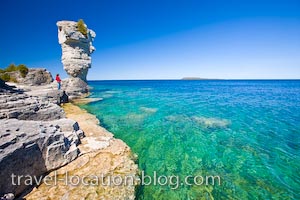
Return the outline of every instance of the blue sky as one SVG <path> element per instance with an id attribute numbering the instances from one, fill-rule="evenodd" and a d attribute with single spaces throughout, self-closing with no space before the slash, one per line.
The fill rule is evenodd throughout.
<path id="1" fill-rule="evenodd" d="M 174 79 L 190 76 L 207 78 L 246 79 L 300 78 L 300 1 L 278 0 L 271 1 L 261 0 L 244 1 L 158 0 L 100 0 L 96 1 L 58 0 L 2 0 L 0 8 L 0 34 L 1 38 L 0 49 L 0 68 L 5 67 L 11 63 L 19 64 L 23 63 L 31 67 L 47 67 L 53 74 L 60 73 L 63 77 L 67 77 L 60 62 L 61 54 L 61 49 L 58 43 L 56 21 L 61 20 L 77 20 L 81 18 L 97 33 L 94 44 L 97 50 L 92 55 L 93 64 L 87 79 L 94 80 L 121 79 Z"/>

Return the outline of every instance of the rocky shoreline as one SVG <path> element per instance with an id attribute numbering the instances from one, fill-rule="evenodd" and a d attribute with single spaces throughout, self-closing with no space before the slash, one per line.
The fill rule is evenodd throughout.
<path id="1" fill-rule="evenodd" d="M 2 71 L 7 80 L 17 82 L 8 85 L 0 79 L 0 184 L 0 200 L 10 200 L 15 198 L 55 200 L 88 199 L 124 199 L 131 200 L 135 199 L 135 188 L 139 183 L 137 159 L 132 153 L 130 149 L 123 141 L 114 138 L 112 134 L 100 126 L 97 118 L 71 103 L 64 104 L 62 108 L 58 105 L 66 102 L 70 99 L 76 99 L 80 103 L 87 103 L 92 100 L 83 99 L 88 93 L 87 74 L 91 64 L 91 55 L 95 49 L 92 43 L 97 34 L 86 26 L 82 19 L 77 22 L 71 21 L 57 21 L 59 43 L 62 49 L 62 64 L 69 77 L 62 81 L 57 74 L 55 83 L 50 72 L 43 68 L 35 69 L 29 69 L 23 65 L 17 67 L 13 65 Z M 69 180 L 70 176 L 75 177 L 78 183 L 74 185 L 73 179 Z M 58 90 L 56 83 L 62 83 L 62 90 Z M 102 99 L 92 99 L 97 101 Z"/>
<path id="2" fill-rule="evenodd" d="M 0 197 L 10 193 L 19 198 L 32 199 L 79 199 L 83 198 L 88 199 L 135 199 L 135 188 L 138 184 L 138 168 L 136 163 L 135 165 L 136 157 L 132 153 L 129 147 L 122 141 L 114 138 L 112 133 L 101 127 L 96 117 L 88 113 L 72 103 L 65 104 L 61 107 L 56 104 L 59 92 L 51 85 L 37 86 L 18 85 L 15 89 L 5 85 L 1 85 L 0 98 L 1 103 L 0 114 L 1 118 L 0 129 L 0 166 L 1 170 L 0 191 Z M 62 179 L 68 180 L 68 175 L 77 176 L 82 179 L 86 180 L 89 184 L 81 184 L 74 186 L 74 184 L 65 184 L 66 182 L 53 183 L 48 185 L 43 182 L 46 178 L 59 176 Z M 127 176 L 132 177 L 133 182 L 131 184 L 125 183 L 120 184 L 116 183 L 112 183 L 108 184 L 99 182 L 95 185 L 95 176 L 99 177 L 106 181 L 112 177 L 121 177 L 124 181 Z M 26 185 L 26 175 L 37 177 L 44 177 L 41 184 L 35 185 Z M 12 173 L 16 176 L 23 176 L 19 185 L 12 184 Z M 87 103 L 86 99 L 77 101 Z"/>

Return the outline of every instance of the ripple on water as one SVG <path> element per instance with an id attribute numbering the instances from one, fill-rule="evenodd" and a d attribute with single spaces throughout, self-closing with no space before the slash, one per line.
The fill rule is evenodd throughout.
<path id="1" fill-rule="evenodd" d="M 150 185 L 144 187 L 137 199 L 260 199 L 300 199 L 298 194 L 300 190 L 300 152 L 300 134 L 299 130 L 300 108 L 300 82 L 272 81 L 199 81 L 175 82 L 163 81 L 125 82 L 101 83 L 94 84 L 94 88 L 105 88 L 114 91 L 124 91 L 120 94 L 101 91 L 94 97 L 104 97 L 100 95 L 114 95 L 114 97 L 98 103 L 87 105 L 89 110 L 99 114 L 102 120 L 117 137 L 125 141 L 139 157 L 139 166 L 149 175 L 153 175 L 153 170 L 162 175 L 178 175 L 182 178 L 186 175 L 220 175 L 222 182 L 221 186 L 182 186 L 175 190 L 165 187 Z"/>

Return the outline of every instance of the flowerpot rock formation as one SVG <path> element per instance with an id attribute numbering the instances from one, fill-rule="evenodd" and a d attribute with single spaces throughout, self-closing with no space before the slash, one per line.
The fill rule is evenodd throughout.
<path id="1" fill-rule="evenodd" d="M 92 43 L 97 34 L 92 30 L 88 29 L 84 23 L 85 28 L 85 32 L 79 29 L 78 22 L 70 21 L 57 21 L 58 33 L 58 39 L 62 49 L 62 55 L 61 59 L 64 69 L 70 77 L 62 82 L 62 89 L 67 91 L 71 98 L 74 96 L 80 96 L 83 94 L 88 92 L 88 86 L 86 82 L 87 73 L 89 68 L 91 68 L 91 54 L 96 50 Z"/>

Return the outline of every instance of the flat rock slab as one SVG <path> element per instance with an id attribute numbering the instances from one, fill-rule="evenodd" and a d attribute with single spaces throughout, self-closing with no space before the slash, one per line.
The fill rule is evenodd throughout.
<path id="1" fill-rule="evenodd" d="M 75 159 L 79 155 L 80 151 L 76 146 L 80 143 L 80 139 L 77 133 L 80 130 L 78 124 L 74 120 L 68 119 L 63 119 L 51 121 L 29 121 L 13 119 L 2 119 L 0 123 L 0 186 L 1 195 L 8 193 L 13 193 L 15 196 L 20 194 L 28 187 L 23 181 L 18 185 L 13 185 L 11 175 L 14 174 L 19 176 L 23 176 L 27 175 L 39 177 L 51 170 L 53 170 L 65 165 Z"/>
<path id="2" fill-rule="evenodd" d="M 65 104 L 64 107 L 67 117 L 79 122 L 80 126 L 85 133 L 86 137 L 82 140 L 82 144 L 78 146 L 83 154 L 74 161 L 63 167 L 50 173 L 49 176 L 53 179 L 58 176 L 62 181 L 50 185 L 42 184 L 26 196 L 27 200 L 33 200 L 37 199 L 46 200 L 69 199 L 67 200 L 88 199 L 122 199 L 135 200 L 135 187 L 139 184 L 138 167 L 135 161 L 136 156 L 133 155 L 130 149 L 123 141 L 114 138 L 112 133 L 99 126 L 99 122 L 96 117 L 92 115 L 72 104 Z M 70 176 L 76 177 L 80 180 L 85 180 L 90 184 L 86 185 L 81 182 L 75 185 L 69 182 L 69 184 L 65 184 L 67 180 L 71 181 Z M 112 182 L 108 185 L 108 180 L 118 176 L 125 180 L 122 184 L 115 184 Z M 101 177 L 103 177 L 105 181 L 103 183 Z"/>

